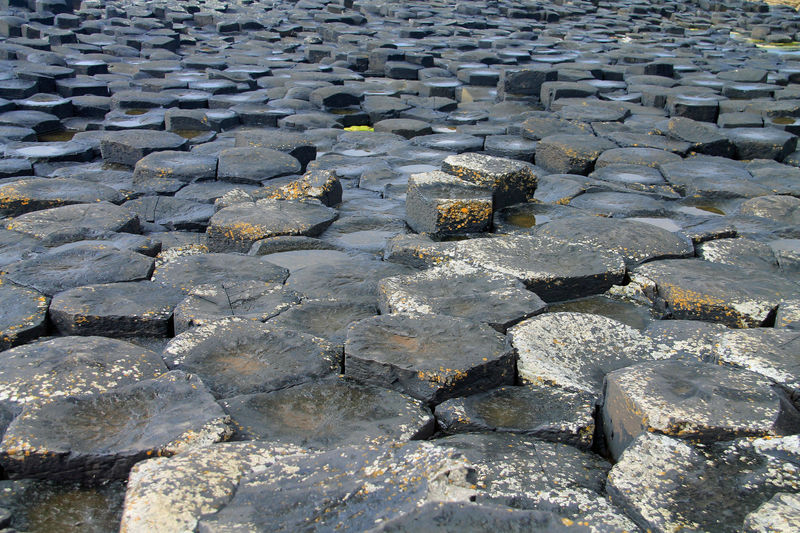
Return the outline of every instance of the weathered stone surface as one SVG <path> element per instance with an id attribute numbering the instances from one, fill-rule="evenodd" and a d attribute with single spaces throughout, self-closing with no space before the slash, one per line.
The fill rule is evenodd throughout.
<path id="1" fill-rule="evenodd" d="M 519 280 L 509 276 L 473 267 L 459 261 L 453 261 L 414 275 L 385 278 L 379 284 L 379 305 L 382 313 L 425 314 L 429 313 L 460 317 L 476 322 L 486 323 L 501 332 L 522 319 L 541 313 L 546 309 L 546 304 L 535 294 L 527 290 Z"/>
<path id="2" fill-rule="evenodd" d="M 109 337 L 142 336 L 169 337 L 172 329 L 171 322 L 173 310 L 183 296 L 180 291 L 173 289 L 166 289 L 162 286 L 148 281 L 140 281 L 81 286 L 58 293 L 50 303 L 49 314 L 51 320 L 61 334 L 68 335 L 100 335 Z"/>
<path id="3" fill-rule="evenodd" d="M 178 151 L 166 150 L 149 154 L 136 162 L 133 175 L 134 183 L 142 183 L 152 179 L 174 179 L 184 182 L 211 180 L 216 179 L 217 161 L 216 156 L 203 155 Z"/>
<path id="4" fill-rule="evenodd" d="M 535 192 L 538 180 L 537 176 L 528 164 L 516 160 L 472 153 L 465 153 L 445 158 L 442 163 L 442 170 L 463 180 L 488 188 L 492 191 L 493 209 L 498 209 L 511 205 L 527 201 L 532 198 Z"/>
<path id="5" fill-rule="evenodd" d="M 360 384 L 340 377 L 302 384 L 273 392 L 237 396 L 220 402 L 232 418 L 237 440 L 267 440 L 272 443 L 301 445 L 308 448 L 327 449 L 356 444 L 376 445 L 425 438 L 433 433 L 434 419 L 429 409 L 420 401 L 395 391 L 378 386 Z"/>
<path id="6" fill-rule="evenodd" d="M 48 296 L 70 289 L 86 285 L 140 280 L 149 278 L 153 270 L 154 262 L 152 258 L 133 252 L 123 251 L 103 243 L 90 241 L 64 245 L 32 258 L 13 263 L 6 268 L 7 276 L 13 282 L 36 290 Z"/>
<path id="7" fill-rule="evenodd" d="M 106 133 L 101 140 L 100 145 L 103 160 L 109 163 L 115 163 L 133 167 L 140 159 L 153 152 L 169 150 L 185 150 L 188 144 L 186 139 L 174 133 L 163 131 L 141 130 L 127 130 Z"/>
<path id="8" fill-rule="evenodd" d="M 717 357 L 717 350 L 722 334 L 729 330 L 724 325 L 716 323 L 696 320 L 676 320 L 656 320 L 642 332 L 655 342 L 657 351 L 672 359 L 681 359 L 693 361 L 715 362 Z"/>
<path id="9" fill-rule="evenodd" d="M 100 232 L 118 232 L 139 233 L 139 218 L 127 209 L 106 202 L 84 203 L 51 208 L 23 214 L 5 222 L 5 228 L 32 236 L 39 239 L 48 239 L 52 242 L 69 242 L 82 239 Z M 59 238 L 53 235 L 64 235 Z"/>
<path id="10" fill-rule="evenodd" d="M 743 524 L 743 530 L 747 533 L 767 533 L 773 531 L 790 531 L 800 529 L 800 496 L 791 493 L 779 492 L 769 500 L 747 515 Z"/>
<path id="11" fill-rule="evenodd" d="M 174 330 L 176 335 L 193 327 L 205 325 L 224 318 L 235 317 L 254 319 L 264 322 L 290 308 L 300 302 L 300 295 L 278 283 L 272 283 L 254 280 L 236 282 L 208 284 L 196 286 L 174 309 Z"/>
<path id="12" fill-rule="evenodd" d="M 429 501 L 446 501 L 467 502 L 475 492 L 468 478 L 470 472 L 468 463 L 454 452 L 425 443 L 411 443 L 385 449 L 373 449 L 362 447 L 345 447 L 337 450 L 317 453 L 306 453 L 284 457 L 247 472 L 230 500 L 214 499 L 211 509 L 219 509 L 215 514 L 200 518 L 197 530 L 204 533 L 246 526 L 256 530 L 278 529 L 319 531 L 340 528 L 363 531 L 381 522 L 415 510 L 420 505 Z"/>
<path id="13" fill-rule="evenodd" d="M 623 258 L 614 251 L 594 250 L 587 246 L 525 235 L 509 235 L 495 238 L 475 239 L 455 243 L 451 251 L 445 252 L 444 257 L 450 257 L 490 271 L 511 276 L 522 280 L 526 287 L 547 302 L 570 299 L 602 292 L 621 281 L 625 271 Z"/>
<path id="14" fill-rule="evenodd" d="M 617 459 L 636 437 L 646 432 L 655 432 L 703 443 L 731 440 L 735 438 L 751 436 L 784 435 L 796 432 L 800 426 L 800 416 L 780 391 L 772 390 L 770 381 L 752 372 L 731 369 L 698 362 L 676 361 L 660 361 L 639 364 L 611 372 L 606 376 L 604 385 L 603 426 L 607 445 L 613 458 Z"/>
<path id="15" fill-rule="evenodd" d="M 595 162 L 602 153 L 617 147 L 614 143 L 606 139 L 589 135 L 580 135 L 558 134 L 542 138 L 537 145 L 536 163 L 552 173 L 566 173 L 588 175 L 594 168 Z"/>
<path id="16" fill-rule="evenodd" d="M 487 326 L 464 320 L 440 315 L 422 315 L 416 316 L 386 315 L 359 321 L 350 326 L 345 347 L 345 375 L 354 379 L 395 389 L 431 404 L 436 404 L 450 398 L 477 393 L 499 385 L 512 383 L 514 375 L 514 354 L 506 347 L 501 335 Z"/>
<path id="17" fill-rule="evenodd" d="M 0 363 L 0 403 L 11 412 L 19 412 L 23 407 L 69 396 L 88 395 L 106 392 L 116 387 L 159 376 L 168 370 L 158 354 L 124 341 L 100 337 L 73 337 L 69 336 L 40 341 L 6 350 Z"/>
<path id="18" fill-rule="evenodd" d="M 114 189 L 101 184 L 94 184 L 79 180 L 67 178 L 29 178 L 19 180 L 0 187 L 0 215 L 14 217 L 25 213 L 72 204 L 82 204 L 94 202 L 108 202 L 113 203 L 119 201 L 121 195 Z"/>
<path id="19" fill-rule="evenodd" d="M 800 365 L 796 356 L 796 346 L 800 340 L 796 332 L 786 330 L 766 328 L 754 328 L 741 330 L 729 330 L 722 333 L 715 344 L 715 351 L 714 355 L 717 362 L 746 369 L 764 376 L 775 382 L 783 385 L 792 391 L 800 390 Z"/>
<path id="20" fill-rule="evenodd" d="M 316 146 L 308 139 L 302 135 L 287 131 L 277 130 L 272 131 L 254 130 L 237 132 L 235 136 L 235 147 L 249 147 L 266 148 L 276 150 L 287 153 L 297 159 L 301 164 L 303 172 L 305 171 L 307 164 L 316 158 L 317 150 Z"/>
<path id="21" fill-rule="evenodd" d="M 763 272 L 699 260 L 687 259 L 657 261 L 637 267 L 630 276 L 632 280 L 653 303 L 657 309 L 662 309 L 678 319 L 706 320 L 725 324 L 734 327 L 755 327 L 766 323 L 784 297 L 796 294 L 797 288 L 795 284 L 783 278 Z"/>
<path id="22" fill-rule="evenodd" d="M 769 196 L 762 196 L 745 201 L 739 208 L 739 213 L 772 219 L 779 222 L 795 224 L 800 223 L 800 199 L 790 196 L 767 195 Z"/>
<path id="23" fill-rule="evenodd" d="M 300 178 L 284 185 L 271 189 L 267 196 L 272 199 L 295 200 L 317 200 L 326 206 L 332 207 L 339 205 L 342 201 L 342 185 L 335 172 L 328 170 L 310 170 Z"/>
<path id="24" fill-rule="evenodd" d="M 243 318 L 228 318 L 192 329 L 177 336 L 164 349 L 163 355 L 168 367 L 198 374 L 217 398 L 228 398 L 239 395 L 278 390 L 332 374 L 340 372 L 342 356 L 340 349 L 321 339 L 287 329 L 270 327 L 257 321 Z"/>
<path id="25" fill-rule="evenodd" d="M 232 282 L 250 280 L 282 283 L 288 278 L 288 271 L 260 257 L 253 257 L 235 254 L 212 254 L 196 254 L 181 256 L 158 266 L 153 275 L 152 280 L 166 286 L 176 288 L 187 294 L 196 286 L 204 284 L 223 282 Z"/>
<path id="26" fill-rule="evenodd" d="M 591 447 L 595 426 L 593 415 L 595 407 L 593 396 L 585 393 L 575 393 L 548 386 L 524 386 L 520 387 L 502 387 L 467 397 L 447 400 L 436 407 L 436 419 L 443 432 L 450 434 L 478 431 L 493 431 L 525 434 L 539 439 L 569 444 L 587 450 Z"/>
<path id="27" fill-rule="evenodd" d="M 630 266 L 660 258 L 669 258 L 692 257 L 694 249 L 691 243 L 688 239 L 659 227 L 638 221 L 610 219 L 599 217 L 573 216 L 568 218 L 553 220 L 535 228 L 533 233 L 544 240 L 552 240 L 553 244 L 562 243 L 566 245 L 579 244 L 596 251 L 614 251 L 624 258 L 626 265 Z"/>
<path id="28" fill-rule="evenodd" d="M 603 493 L 607 473 L 611 465 L 595 454 L 583 452 L 572 446 L 539 440 L 530 436 L 496 433 L 456 435 L 435 440 L 437 445 L 460 452 L 475 468 L 477 492 L 475 502 L 507 505 L 517 509 L 537 509 L 557 512 L 569 521 L 581 524 L 593 531 L 612 531 L 635 530 L 635 525 L 619 510 L 609 504 Z"/>
<path id="29" fill-rule="evenodd" d="M 47 318 L 48 300 L 42 293 L 8 282 L 0 282 L 0 350 L 5 350 L 32 340 L 46 333 L 47 329 Z"/>
<path id="30" fill-rule="evenodd" d="M 196 231 L 205 229 L 214 213 L 214 206 L 210 204 L 197 202 L 190 200 L 165 196 L 147 196 L 125 202 L 122 207 L 129 210 L 137 216 L 141 222 L 160 225 L 169 230 L 175 230 Z"/>
<path id="31" fill-rule="evenodd" d="M 346 300 L 326 299 L 304 299 L 301 303 L 282 312 L 277 316 L 268 320 L 269 325 L 291 329 L 326 339 L 337 345 L 343 345 L 347 334 L 347 329 L 350 324 L 356 321 L 378 315 L 378 309 L 376 305 L 366 303 L 350 302 Z"/>
<path id="32" fill-rule="evenodd" d="M 207 233 L 209 246 L 212 251 L 228 251 L 245 252 L 249 251 L 254 242 L 266 238 L 284 235 L 295 235 L 316 236 L 323 232 L 338 216 L 336 210 L 323 206 L 291 200 L 280 200 L 264 199 L 253 203 L 236 204 L 218 211 L 209 222 Z"/>
<path id="33" fill-rule="evenodd" d="M 225 414 L 197 377 L 181 372 L 171 372 L 157 378 L 119 387 L 112 391 L 88 396 L 68 397 L 37 406 L 28 407 L 12 422 L 0 443 L 0 462 L 10 476 L 91 481 L 125 478 L 133 464 L 152 455 L 170 455 L 226 439 L 231 433 Z"/>
<path id="34" fill-rule="evenodd" d="M 256 184 L 282 176 L 299 173 L 301 169 L 300 162 L 289 154 L 268 148 L 247 147 L 225 149 L 220 152 L 217 173 L 218 179 L 229 182 L 249 184 Z"/>
<path id="35" fill-rule="evenodd" d="M 646 433 L 639 437 L 625 452 L 609 474 L 607 488 L 611 501 L 631 516 L 640 527 L 658 531 L 674 531 L 678 529 L 688 529 L 730 532 L 740 531 L 745 517 L 779 492 L 796 491 L 800 480 L 797 468 L 793 463 L 800 452 L 797 436 L 779 438 L 743 439 L 709 448 L 694 447 L 685 441 L 663 435 Z"/>
<path id="36" fill-rule="evenodd" d="M 611 371 L 627 367 L 638 362 L 651 361 L 660 355 L 655 352 L 653 342 L 638 331 L 615 320 L 597 315 L 567 312 L 549 313 L 523 321 L 509 330 L 509 340 L 518 353 L 518 375 L 523 382 L 535 385 L 551 385 L 574 391 L 593 393 L 599 396 L 605 375 Z"/>
<path id="37" fill-rule="evenodd" d="M 414 174 L 409 178 L 406 202 L 406 222 L 415 232 L 439 235 L 451 235 L 486 231 L 491 226 L 492 208 L 492 192 L 489 187 L 464 180 L 439 171 L 420 174 Z"/>
<path id="38" fill-rule="evenodd" d="M 747 170 L 735 162 L 722 158 L 714 158 L 696 157 L 677 162 L 671 162 L 660 165 L 660 170 L 669 184 L 679 192 L 685 196 L 703 200 L 719 200 L 739 198 L 748 198 L 772 193 L 768 188 L 758 183 Z"/>
<path id="39" fill-rule="evenodd" d="M 743 238 L 730 238 L 728 239 L 717 239 L 701 243 L 696 246 L 697 256 L 706 261 L 731 265 L 743 268 L 773 272 L 778 272 L 778 262 L 769 245 L 751 239 Z"/>

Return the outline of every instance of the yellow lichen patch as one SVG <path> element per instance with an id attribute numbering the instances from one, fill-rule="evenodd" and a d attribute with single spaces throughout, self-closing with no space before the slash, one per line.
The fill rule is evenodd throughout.
<path id="1" fill-rule="evenodd" d="M 370 132 L 374 131 L 374 128 L 370 126 L 351 126 L 344 128 L 344 131 L 366 131 Z"/>

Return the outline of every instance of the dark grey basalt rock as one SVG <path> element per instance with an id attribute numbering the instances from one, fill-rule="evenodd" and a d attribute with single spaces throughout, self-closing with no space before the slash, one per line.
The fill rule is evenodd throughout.
<path id="1" fill-rule="evenodd" d="M 522 387 L 502 387 L 467 397 L 448 400 L 436 407 L 436 419 L 443 432 L 450 434 L 478 431 L 493 431 L 525 434 L 539 439 L 569 444 L 585 450 L 591 448 L 595 425 L 593 415 L 595 407 L 593 396 L 585 393 L 575 393 L 549 386 L 526 386 Z"/>
<path id="2" fill-rule="evenodd" d="M 224 318 L 237 317 L 266 321 L 290 308 L 294 305 L 300 303 L 300 295 L 278 283 L 267 283 L 256 280 L 200 285 L 191 290 L 188 295 L 174 308 L 174 330 L 177 334 L 196 326 L 201 326 Z"/>
<path id="3" fill-rule="evenodd" d="M 603 316 L 569 312 L 545 313 L 524 321 L 509 330 L 510 343 L 517 350 L 519 379 L 524 383 L 555 386 L 572 391 L 585 392 L 600 395 L 605 375 L 611 371 L 624 368 L 636 363 L 662 358 L 667 356 L 657 351 L 654 341 L 637 330 L 620 322 Z"/>
<path id="4" fill-rule="evenodd" d="M 473 183 L 439 171 L 420 174 L 414 174 L 409 178 L 406 202 L 406 222 L 415 232 L 439 235 L 453 235 L 485 231 L 490 227 L 492 214 L 493 192 L 490 187 Z"/>
<path id="5" fill-rule="evenodd" d="M 739 330 L 727 330 L 720 334 L 714 346 L 714 361 L 723 364 L 743 368 L 762 375 L 792 391 L 793 396 L 800 387 L 800 375 L 795 353 L 797 344 L 800 340 L 796 332 L 787 330 L 767 328 L 754 328 Z"/>
<path id="6" fill-rule="evenodd" d="M 532 171 L 531 166 L 523 162 L 505 158 L 501 158 L 479 154 L 469 153 L 446 157 L 442 163 L 442 170 L 461 179 L 491 189 L 493 201 L 493 209 L 498 209 L 511 205 L 527 201 L 533 197 L 537 184 L 537 175 Z"/>
<path id="7" fill-rule="evenodd" d="M 272 443 L 297 445 L 309 448 L 330 449 L 348 445 L 369 444 L 374 445 L 426 438 L 433 433 L 434 419 L 428 408 L 420 401 L 395 391 L 378 386 L 362 384 L 338 378 L 302 384 L 271 392 L 233 397 L 222 401 L 223 407 L 232 418 L 237 440 L 267 440 Z"/>
<path id="8" fill-rule="evenodd" d="M 188 182 L 208 180 L 215 180 L 217 171 L 217 158 L 213 156 L 169 150 L 165 150 L 149 154 L 136 162 L 133 177 L 134 183 L 143 183 L 153 179 L 176 179 L 183 182 Z"/>
<path id="9" fill-rule="evenodd" d="M 514 378 L 514 354 L 506 347 L 501 335 L 487 326 L 461 319 L 439 315 L 386 315 L 359 321 L 350 326 L 345 347 L 345 375 L 357 380 L 398 390 L 430 404 L 436 404 L 450 398 L 477 393 L 499 385 L 512 383 Z"/>
<path id="10" fill-rule="evenodd" d="M 322 339 L 287 329 L 272 327 L 250 319 L 234 317 L 212 322 L 185 332 L 172 339 L 162 354 L 169 368 L 195 373 L 201 377 L 214 395 L 219 398 L 228 398 L 239 395 L 274 391 L 340 372 L 342 355 L 340 349 Z"/>
<path id="11" fill-rule="evenodd" d="M 602 153 L 617 147 L 614 143 L 606 139 L 589 135 L 558 134 L 544 137 L 537 143 L 536 158 L 536 164 L 553 173 L 565 173 L 587 175 L 594 169 L 595 163 Z"/>
<path id="12" fill-rule="evenodd" d="M 269 325 L 291 329 L 326 339 L 332 343 L 339 345 L 344 345 L 348 327 L 353 322 L 378 315 L 378 307 L 374 304 L 354 302 L 340 299 L 304 299 L 299 305 L 295 305 L 267 321 Z"/>
<path id="13" fill-rule="evenodd" d="M 740 238 L 732 239 L 717 239 L 698 244 L 696 248 L 697 256 L 706 261 L 727 264 L 750 269 L 774 272 L 778 271 L 778 262 L 771 248 L 766 244 L 750 239 Z"/>
<path id="14" fill-rule="evenodd" d="M 37 256 L 8 265 L 6 269 L 8 279 L 20 285 L 32 288 L 48 296 L 73 288 L 93 284 L 143 280 L 149 278 L 153 270 L 154 262 L 152 258 L 133 252 L 120 250 L 99 241 L 93 242 L 89 241 L 64 245 Z"/>
<path id="15" fill-rule="evenodd" d="M 762 437 L 792 434 L 800 429 L 800 415 L 780 391 L 771 389 L 769 380 L 752 372 L 737 370 L 699 362 L 675 361 L 660 361 L 638 364 L 609 373 L 605 379 L 602 417 L 607 446 L 615 461 L 638 435 L 651 432 L 687 439 L 697 443 L 708 443 L 750 436 Z"/>
<path id="16" fill-rule="evenodd" d="M 209 246 L 212 251 L 248 252 L 255 241 L 266 238 L 284 235 L 318 236 L 339 216 L 334 209 L 320 205 L 292 200 L 281 200 L 263 199 L 256 202 L 235 204 L 220 210 L 209 221 L 207 232 Z"/>
<path id="17" fill-rule="evenodd" d="M 297 159 L 286 153 L 268 148 L 254 147 L 228 148 L 220 152 L 217 170 L 217 176 L 219 180 L 237 183 L 256 184 L 282 176 L 299 173 L 302 167 Z"/>
<path id="18" fill-rule="evenodd" d="M 485 323 L 502 332 L 520 320 L 545 311 L 546 305 L 537 295 L 527 290 L 521 282 L 515 278 L 473 267 L 458 261 L 453 261 L 414 275 L 384 278 L 379 285 L 379 305 L 382 313 L 425 314 L 431 313 L 458 317 Z"/>
<path id="19" fill-rule="evenodd" d="M 740 531 L 745 517 L 778 493 L 796 490 L 798 479 L 797 469 L 792 463 L 797 460 L 799 451 L 797 436 L 756 439 L 742 439 L 729 443 L 703 447 L 694 447 L 685 441 L 658 434 L 644 433 L 628 448 L 609 474 L 607 488 L 611 501 L 631 516 L 640 527 L 660 531 L 680 529 L 697 529 L 729 532 Z"/>
<path id="20" fill-rule="evenodd" d="M 152 280 L 166 286 L 176 288 L 187 294 L 198 285 L 221 282 L 228 283 L 238 281 L 253 280 L 282 283 L 288 278 L 288 271 L 260 257 L 253 257 L 235 254 L 225 254 L 213 253 L 182 256 L 158 266 L 153 275 Z"/>
<path id="21" fill-rule="evenodd" d="M 133 167 L 140 159 L 153 152 L 169 150 L 185 150 L 188 144 L 186 139 L 174 133 L 162 131 L 127 130 L 107 133 L 101 140 L 100 148 L 104 161 Z"/>
<path id="22" fill-rule="evenodd" d="M 768 195 L 766 196 L 760 196 L 743 202 L 739 208 L 739 213 L 771 219 L 777 222 L 795 224 L 800 223 L 800 199 L 790 196 Z"/>
<path id="23" fill-rule="evenodd" d="M 68 336 L 34 342 L 5 351 L 0 366 L 0 402 L 6 410 L 17 414 L 24 406 L 43 403 L 68 396 L 89 395 L 105 392 L 117 387 L 160 376 L 168 370 L 158 354 L 124 341 L 100 337 L 76 337 Z"/>
<path id="24" fill-rule="evenodd" d="M 653 303 L 656 308 L 664 310 L 676 318 L 718 322 L 734 327 L 757 327 L 768 321 L 782 299 L 793 298 L 797 293 L 797 286 L 787 279 L 764 272 L 693 259 L 656 261 L 638 267 L 631 273 L 631 279 Z"/>
<path id="25" fill-rule="evenodd" d="M 6 350 L 20 344 L 28 342 L 46 333 L 47 329 L 47 316 L 48 300 L 42 293 L 5 281 L 0 283 L 0 350 Z"/>
<path id="26" fill-rule="evenodd" d="M 296 159 L 301 163 L 302 171 L 305 171 L 307 164 L 316 158 L 317 150 L 316 146 L 308 139 L 302 135 L 282 130 L 271 130 L 267 131 L 257 130 L 237 132 L 235 136 L 235 147 L 249 147 L 266 148 L 287 153 Z"/>
<path id="27" fill-rule="evenodd" d="M 168 337 L 171 332 L 171 320 L 174 307 L 184 297 L 180 291 L 169 289 L 149 281 L 142 281 L 83 286 L 61 292 L 54 297 L 49 308 L 49 316 L 58 331 L 65 335 L 100 335 L 109 337 L 142 336 Z"/>
<path id="28" fill-rule="evenodd" d="M 170 230 L 177 230 L 196 231 L 205 229 L 214 213 L 214 205 L 166 196 L 147 196 L 125 202 L 122 207 L 134 213 L 142 223 L 156 224 Z"/>
<path id="29" fill-rule="evenodd" d="M 543 510 L 557 513 L 567 520 L 561 523 L 577 523 L 589 527 L 591 531 L 611 531 L 635 530 L 635 525 L 618 509 L 611 505 L 603 494 L 606 476 L 612 465 L 597 455 L 581 451 L 572 446 L 539 440 L 531 436 L 495 433 L 455 435 L 435 440 L 436 445 L 460 452 L 475 468 L 477 493 L 475 499 L 477 503 L 506 505 L 518 509 Z"/>
<path id="30" fill-rule="evenodd" d="M 225 414 L 197 377 L 181 372 L 170 372 L 158 378 L 119 387 L 115 390 L 94 395 L 66 397 L 38 406 L 29 406 L 12 422 L 0 443 L 0 462 L 10 476 L 99 482 L 104 480 L 125 478 L 133 464 L 152 455 L 170 455 L 226 439 L 231 433 Z"/>
<path id="31" fill-rule="evenodd" d="M 49 239 L 52 243 L 56 240 L 53 234 L 61 234 L 60 242 L 69 242 L 80 240 L 98 232 L 117 232 L 138 233 L 140 228 L 138 218 L 128 210 L 107 202 L 96 202 L 61 206 L 23 214 L 12 219 L 5 221 L 5 228 L 29 235 L 39 239 Z"/>
<path id="32" fill-rule="evenodd" d="M 0 187 L 0 215 L 9 216 L 17 216 L 25 213 L 72 204 L 82 204 L 94 202 L 104 202 L 115 203 L 120 200 L 120 193 L 113 188 L 100 184 L 89 183 L 85 181 L 67 178 L 30 178 L 18 180 Z"/>

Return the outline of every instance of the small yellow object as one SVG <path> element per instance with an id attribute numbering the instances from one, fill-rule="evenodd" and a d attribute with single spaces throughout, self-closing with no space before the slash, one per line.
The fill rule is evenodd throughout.
<path id="1" fill-rule="evenodd" d="M 374 131 L 374 128 L 370 126 L 352 126 L 344 128 L 344 131 Z"/>

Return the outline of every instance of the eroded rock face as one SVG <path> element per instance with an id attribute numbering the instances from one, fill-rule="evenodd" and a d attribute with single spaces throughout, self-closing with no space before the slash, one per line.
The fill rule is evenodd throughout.
<path id="1" fill-rule="evenodd" d="M 162 353 L 168 367 L 197 374 L 217 398 L 228 398 L 239 395 L 278 390 L 341 371 L 341 349 L 322 339 L 287 329 L 270 327 L 257 321 L 243 318 L 227 318 L 189 330 L 172 339 Z"/>
<path id="2" fill-rule="evenodd" d="M 660 531 L 671 531 L 681 528 L 727 531 L 740 531 L 745 518 L 779 492 L 796 491 L 798 487 L 798 468 L 792 463 L 798 452 L 798 436 L 763 439 L 743 439 L 710 447 L 695 447 L 686 441 L 657 434 L 645 433 L 636 439 L 609 473 L 607 489 L 612 502 L 627 512 L 640 527 Z"/>
<path id="3" fill-rule="evenodd" d="M 703 443 L 731 440 L 739 437 L 793 434 L 800 429 L 800 416 L 784 394 L 763 377 L 748 371 L 730 369 L 708 364 L 682 361 L 660 361 L 638 364 L 609 373 L 605 381 L 602 417 L 606 442 L 612 456 L 617 459 L 638 435 L 647 432 L 655 432 Z"/>
<path id="4" fill-rule="evenodd" d="M 359 321 L 350 326 L 345 347 L 345 375 L 354 379 L 395 389 L 433 405 L 450 398 L 484 391 L 499 385 L 512 383 L 514 375 L 514 353 L 506 347 L 503 337 L 488 326 L 441 315 L 386 315 Z"/>
<path id="5" fill-rule="evenodd" d="M 167 373 L 156 379 L 146 380 L 95 395 L 69 397 L 25 408 L 9 427 L 0 443 L 0 460 L 6 472 L 15 477 L 46 477 L 50 479 L 83 480 L 94 482 L 127 477 L 128 471 L 136 462 L 154 455 L 170 455 L 225 439 L 231 434 L 227 417 L 197 377 L 179 371 Z"/>

